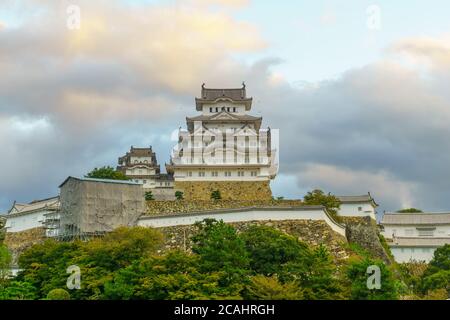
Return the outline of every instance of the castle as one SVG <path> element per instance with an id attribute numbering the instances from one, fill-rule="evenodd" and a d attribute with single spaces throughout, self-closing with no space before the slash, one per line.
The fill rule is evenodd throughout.
<path id="1" fill-rule="evenodd" d="M 245 223 L 255 221 L 321 221 L 343 238 L 347 236 L 346 226 L 335 220 L 323 206 L 306 206 L 299 200 L 273 201 L 269 182 L 276 177 L 278 166 L 278 130 L 262 128 L 262 118 L 250 114 L 253 99 L 247 96 L 245 83 L 240 88 L 224 89 L 206 88 L 203 83 L 200 97 L 195 99 L 197 115 L 186 118 L 186 129 L 179 129 L 177 145 L 173 148 L 169 162 L 165 166 L 167 173 L 162 173 L 151 145 L 148 149 L 131 146 L 130 151 L 118 159 L 117 169 L 131 180 L 125 181 L 69 177 L 60 186 L 60 196 L 24 204 L 14 202 L 7 214 L 6 228 L 8 233 L 19 233 L 38 228 L 45 228 L 46 236 L 68 239 L 74 236 L 95 235 L 110 231 L 121 225 L 138 225 L 159 228 L 191 225 L 206 218 L 220 219 L 228 223 Z M 385 214 L 381 227 L 397 260 L 406 261 L 414 258 L 429 260 L 436 248 L 450 242 L 450 213 L 430 214 L 395 214 Z M 378 205 L 369 193 L 356 196 L 338 196 L 341 203 L 338 215 L 349 219 L 367 217 L 375 222 Z M 220 207 L 218 202 L 211 201 L 211 195 L 218 190 L 225 206 Z M 152 191 L 156 201 L 144 202 L 144 192 Z M 151 204 L 159 206 L 157 213 L 148 214 Z M 181 192 L 185 201 L 176 201 L 175 192 Z"/>
<path id="2" fill-rule="evenodd" d="M 162 192 L 156 189 L 167 188 L 182 191 L 186 200 L 209 200 L 211 192 L 219 190 L 223 199 L 237 200 L 264 199 L 271 199 L 270 180 L 274 179 L 278 170 L 277 155 L 277 139 L 272 138 L 272 130 L 262 128 L 262 117 L 257 117 L 249 114 L 252 106 L 252 97 L 247 97 L 245 83 L 241 88 L 223 89 L 216 89 L 206 88 L 203 83 L 201 90 L 201 97 L 195 99 L 196 109 L 201 114 L 186 118 L 187 129 L 179 131 L 179 137 L 178 144 L 173 148 L 170 161 L 166 166 L 167 174 L 161 174 L 152 148 L 136 148 L 132 146 L 130 151 L 124 156 L 119 158 L 117 169 L 135 182 L 142 183 L 145 189 L 152 189 L 158 199 L 163 195 L 174 194 L 175 191 Z"/>

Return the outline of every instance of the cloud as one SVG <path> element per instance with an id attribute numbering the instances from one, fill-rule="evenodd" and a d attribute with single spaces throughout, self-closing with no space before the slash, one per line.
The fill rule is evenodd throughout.
<path id="1" fill-rule="evenodd" d="M 248 23 L 237 20 L 225 12 L 213 12 L 207 7 L 188 3 L 181 6 L 165 5 L 151 5 L 129 6 L 121 1 L 76 1 L 26 0 L 17 2 L 7 0 L 0 3 L 0 8 L 9 14 L 14 22 L 13 26 L 0 30 L 0 117 L 1 121 L 0 140 L 5 156 L 0 159 L 0 210 L 6 209 L 13 200 L 26 201 L 55 194 L 59 183 L 68 175 L 81 175 L 96 166 L 116 164 L 117 157 L 126 152 L 130 145 L 153 145 L 161 162 L 167 159 L 172 142 L 167 139 L 171 132 L 183 124 L 185 115 L 194 111 L 192 95 L 198 92 L 202 81 L 220 82 L 224 79 L 234 85 L 234 80 L 242 81 L 242 65 L 232 57 L 237 53 L 250 53 L 263 49 L 265 44 L 257 29 Z M 80 6 L 80 29 L 67 29 L 67 7 L 73 4 Z M 235 0 L 234 5 L 245 4 Z"/>
<path id="2" fill-rule="evenodd" d="M 296 175 L 299 189 L 321 187 L 340 194 L 371 192 L 382 204 L 384 209 L 395 210 L 404 206 L 416 206 L 428 210 L 448 210 L 450 204 L 447 196 L 450 191 L 449 179 L 450 143 L 450 97 L 448 93 L 450 79 L 442 77 L 442 72 L 447 66 L 447 61 L 440 53 L 446 50 L 448 43 L 444 38 L 426 42 L 418 38 L 416 46 L 410 38 L 407 46 L 399 44 L 396 48 L 404 54 L 428 59 L 434 68 L 423 69 L 418 65 L 406 65 L 392 56 L 399 52 L 393 52 L 380 61 L 345 73 L 340 78 L 298 88 L 285 83 L 259 93 L 258 97 L 268 108 L 261 108 L 266 120 L 271 118 L 271 128 L 280 128 L 281 173 Z"/>
<path id="3" fill-rule="evenodd" d="M 252 114 L 264 116 L 264 125 L 280 129 L 280 183 L 273 183 L 277 195 L 301 195 L 310 188 L 320 187 L 338 194 L 371 192 L 384 209 L 393 210 L 406 206 L 414 206 L 429 210 L 449 209 L 450 152 L 450 91 L 448 38 L 409 38 L 393 43 L 381 60 L 360 68 L 349 70 L 336 79 L 296 86 L 288 83 L 282 74 L 273 71 L 275 65 L 283 61 L 278 57 L 267 57 L 249 65 L 235 58 L 236 54 L 265 53 L 266 41 L 256 27 L 233 17 L 230 11 L 246 5 L 246 1 L 235 1 L 228 11 L 213 10 L 210 6 L 227 5 L 219 1 L 186 2 L 181 5 L 153 5 L 127 6 L 122 1 L 75 1 L 81 7 L 81 29 L 67 30 L 67 5 L 73 1 L 25 0 L 13 6 L 21 21 L 0 31 L 0 143 L 3 155 L 0 159 L 0 208 L 5 209 L 14 200 L 26 201 L 55 194 L 59 183 L 68 175 L 80 175 L 96 166 L 111 165 L 132 145 L 153 145 L 161 162 L 166 161 L 173 143 L 169 138 L 172 130 L 185 125 L 185 116 L 195 114 L 193 95 L 198 94 L 202 81 L 211 86 L 235 86 L 245 80 L 250 94 L 254 97 Z M 13 1 L 5 0 L 0 5 L 2 9 L 12 7 Z"/>

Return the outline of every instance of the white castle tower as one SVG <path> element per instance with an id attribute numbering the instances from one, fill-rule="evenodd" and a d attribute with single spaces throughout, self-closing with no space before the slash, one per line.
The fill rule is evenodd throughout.
<path id="1" fill-rule="evenodd" d="M 207 199 L 211 191 L 218 190 L 227 198 L 235 200 L 240 199 L 255 199 L 271 197 L 269 182 L 275 177 L 278 167 L 276 159 L 277 150 L 270 129 L 261 129 L 262 117 L 256 117 L 248 114 L 252 105 L 252 98 L 247 97 L 245 83 L 241 88 L 227 89 L 209 89 L 203 83 L 200 98 L 195 99 L 197 111 L 201 112 L 200 116 L 186 117 L 187 130 L 179 130 L 179 142 L 172 152 L 170 164 L 166 164 L 166 171 L 174 176 L 175 188 L 184 190 L 188 198 L 201 199 Z"/>

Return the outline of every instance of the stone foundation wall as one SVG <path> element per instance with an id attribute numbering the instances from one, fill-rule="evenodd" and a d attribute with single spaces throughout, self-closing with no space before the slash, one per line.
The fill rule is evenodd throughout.
<path id="1" fill-rule="evenodd" d="M 46 238 L 45 232 L 45 228 L 35 228 L 19 232 L 15 232 L 7 233 L 5 238 L 4 243 L 10 251 L 12 255 L 12 263 L 14 266 L 17 265 L 18 258 L 20 254 L 33 245 L 43 242 Z"/>
<path id="2" fill-rule="evenodd" d="M 154 200 L 152 201 L 147 201 L 147 215 L 158 215 L 178 213 L 188 213 L 193 212 L 208 211 L 216 209 L 231 209 L 251 207 L 285 207 L 298 206 L 302 205 L 302 200 L 248 200 L 244 201 L 234 200 L 218 200 L 216 201 L 207 199 L 209 200 L 199 200 L 195 201 L 189 200 L 161 201 Z"/>
<path id="3" fill-rule="evenodd" d="M 246 222 L 230 223 L 238 232 L 242 232 L 252 225 L 263 225 L 273 227 L 283 232 L 294 236 L 312 246 L 324 245 L 328 248 L 336 263 L 338 263 L 348 258 L 351 252 L 347 251 L 345 244 L 347 242 L 345 238 L 332 230 L 324 221 L 300 220 L 284 220 L 282 221 L 252 221 Z M 196 230 L 194 225 L 178 226 L 158 228 L 165 236 L 165 243 L 163 251 L 174 249 L 178 249 L 190 251 L 192 244 L 190 239 Z"/>
<path id="4" fill-rule="evenodd" d="M 175 181 L 175 188 L 183 191 L 185 200 L 210 200 L 211 193 L 216 190 L 220 191 L 222 199 L 227 200 L 269 200 L 272 198 L 272 194 L 269 181 L 198 181 L 193 182 L 183 181 Z"/>
<path id="5" fill-rule="evenodd" d="M 346 226 L 346 237 L 350 243 L 355 243 L 366 249 L 372 256 L 380 259 L 384 261 L 385 263 L 390 264 L 393 262 L 391 257 L 389 253 L 385 250 L 380 240 L 378 227 L 375 221 L 368 216 L 366 217 L 348 217 L 344 218 Z"/>

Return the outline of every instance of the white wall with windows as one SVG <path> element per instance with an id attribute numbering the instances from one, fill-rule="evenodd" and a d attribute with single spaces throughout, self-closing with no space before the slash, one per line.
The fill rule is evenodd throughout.
<path id="1" fill-rule="evenodd" d="M 342 216 L 355 217 L 369 216 L 373 219 L 376 220 L 376 210 L 373 205 L 369 202 L 365 203 L 342 203 L 339 210 L 338 214 Z"/>
<path id="2" fill-rule="evenodd" d="M 396 262 L 403 263 L 413 261 L 423 261 L 428 263 L 433 257 L 435 251 L 438 247 L 390 247 L 392 253 Z"/>
<path id="3" fill-rule="evenodd" d="M 45 218 L 44 215 L 49 211 L 37 211 L 37 212 L 22 214 L 12 214 L 5 216 L 7 220 L 6 221 L 6 228 L 7 232 L 18 232 L 40 227 L 43 227 L 43 222 Z"/>
<path id="4" fill-rule="evenodd" d="M 258 168 L 245 168 L 213 169 L 204 169 L 195 168 L 191 169 L 176 170 L 174 177 L 177 181 L 264 181 L 270 179 L 268 176 L 268 171 Z"/>
<path id="5" fill-rule="evenodd" d="M 450 225 L 415 225 L 384 225 L 384 229 L 381 234 L 387 238 L 392 238 L 393 236 L 398 237 L 450 237 Z"/>

